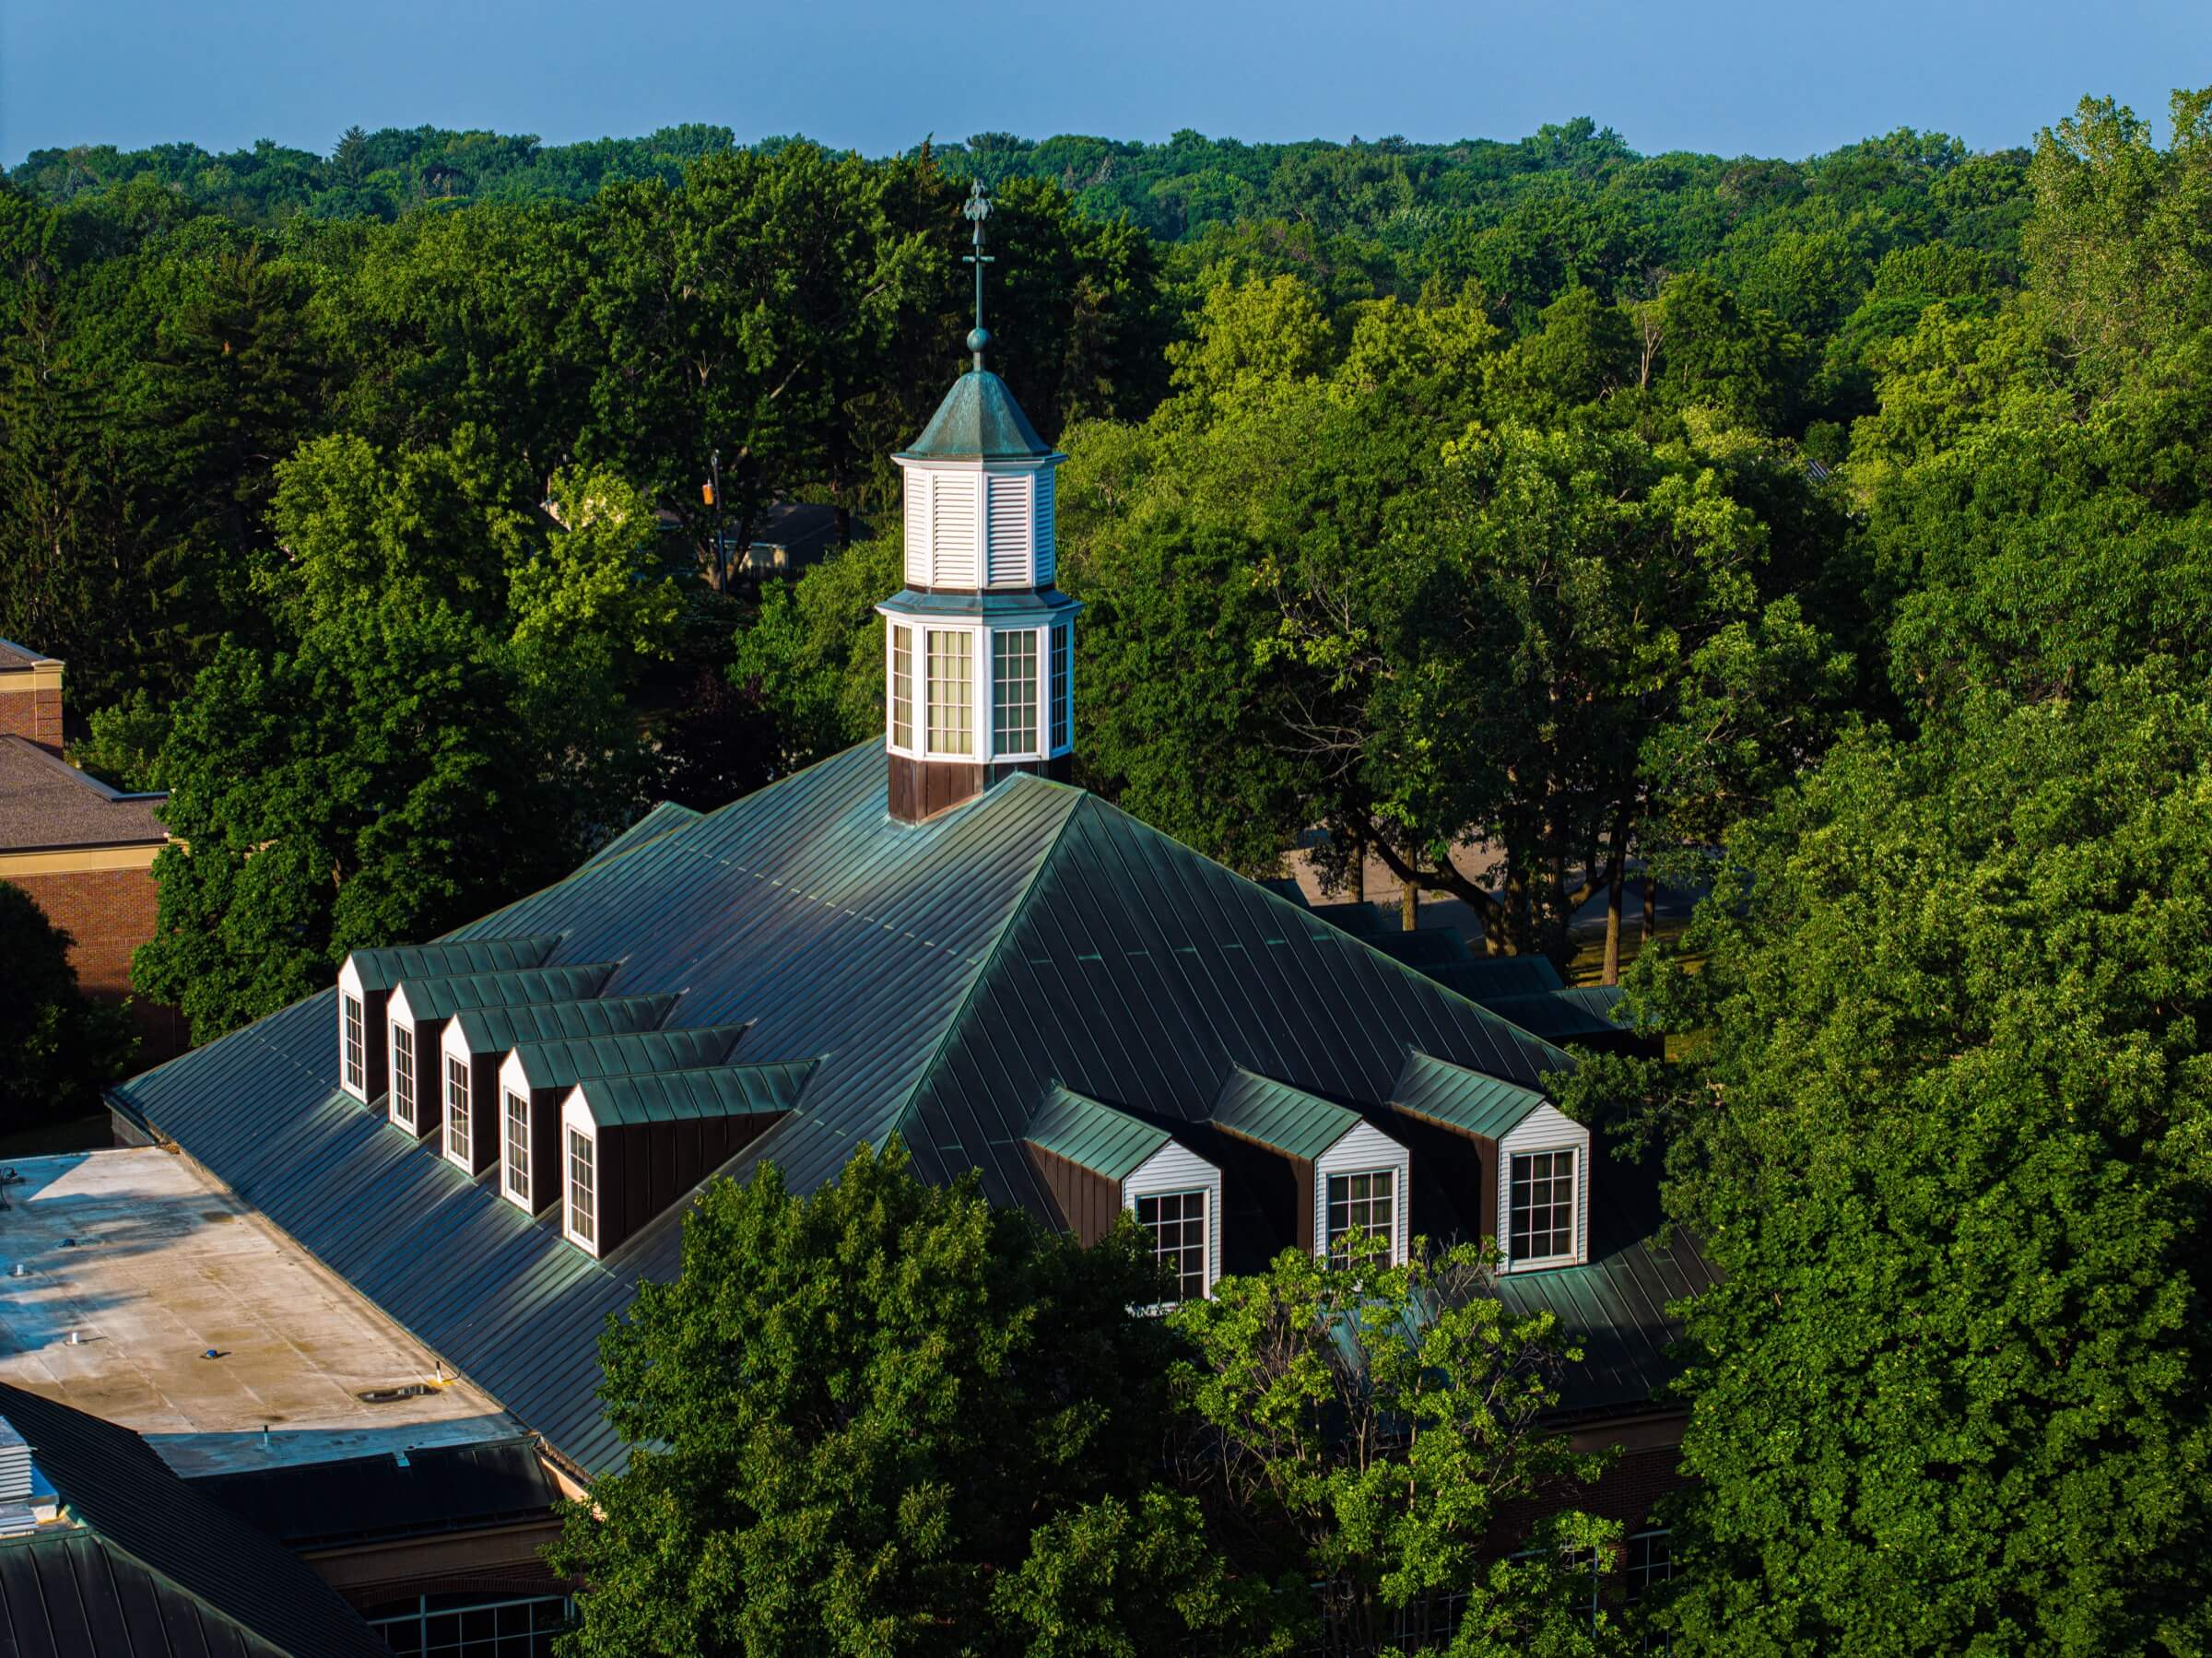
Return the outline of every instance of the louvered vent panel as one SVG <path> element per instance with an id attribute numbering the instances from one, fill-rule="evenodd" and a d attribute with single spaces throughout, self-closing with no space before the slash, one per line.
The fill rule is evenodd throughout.
<path id="1" fill-rule="evenodd" d="M 931 530 L 930 514 L 930 474 L 917 469 L 907 469 L 904 479 L 905 520 L 905 579 L 910 584 L 931 585 L 930 559 Z"/>
<path id="2" fill-rule="evenodd" d="M 988 584 L 994 588 L 1029 586 L 1029 480 L 1028 476 L 992 476 L 988 482 Z"/>
<path id="3" fill-rule="evenodd" d="M 1052 584 L 1055 579 L 1056 555 L 1054 515 L 1054 474 L 1048 466 L 1035 476 L 1035 507 L 1033 523 L 1035 549 L 1035 584 L 1041 586 Z"/>
<path id="4" fill-rule="evenodd" d="M 978 476 L 971 474 L 940 473 L 932 477 L 932 584 L 940 587 L 972 588 L 978 586 L 976 505 Z"/>

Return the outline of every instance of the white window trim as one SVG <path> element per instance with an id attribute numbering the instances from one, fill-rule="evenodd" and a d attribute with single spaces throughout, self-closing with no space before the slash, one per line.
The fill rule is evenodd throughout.
<path id="1" fill-rule="evenodd" d="M 1174 1195 L 1195 1191 L 1205 1192 L 1206 1202 L 1205 1229 L 1206 1250 L 1204 1296 L 1210 1299 L 1221 1275 L 1221 1211 L 1222 1176 L 1220 1169 L 1171 1139 L 1122 1182 L 1123 1208 L 1134 1217 L 1139 1198 Z"/>
<path id="2" fill-rule="evenodd" d="M 1044 758 L 1049 747 L 1049 629 L 1031 626 L 992 629 L 987 641 L 991 660 L 987 676 L 991 692 L 989 745 L 994 760 L 1004 762 L 1031 761 Z M 1031 709 L 1033 741 L 1027 747 L 997 750 L 996 669 L 999 641 L 1027 634 L 1031 642 L 1032 654 L 1030 675 L 1035 700 Z"/>
<path id="3" fill-rule="evenodd" d="M 455 1071 L 459 1073 L 459 1117 L 465 1121 L 467 1136 L 472 1143 L 477 1133 L 471 1068 L 465 1059 L 458 1059 L 441 1045 L 442 1108 L 441 1136 L 446 1158 L 464 1170 L 474 1173 L 472 1144 L 455 1145 Z"/>
<path id="4" fill-rule="evenodd" d="M 414 1029 L 400 1019 L 391 1017 L 388 1021 L 388 1090 L 392 1120 L 408 1132 L 418 1134 L 419 1076 L 420 1044 L 416 1041 Z M 407 1044 L 406 1088 L 403 1090 L 399 1050 L 403 1035 Z"/>
<path id="5" fill-rule="evenodd" d="M 340 1088 L 358 1100 L 366 1102 L 368 1044 L 366 1010 L 361 996 L 340 990 Z"/>
<path id="6" fill-rule="evenodd" d="M 1389 1171 L 1394 1174 L 1394 1201 L 1389 1265 L 1404 1264 L 1410 1241 L 1410 1150 L 1364 1121 L 1347 1131 L 1313 1161 L 1313 1235 L 1312 1245 L 1315 1258 L 1325 1263 L 1328 1258 L 1328 1190 L 1331 1178 Z"/>
<path id="7" fill-rule="evenodd" d="M 1589 1130 L 1546 1102 L 1498 1141 L 1496 1205 L 1498 1246 L 1501 1256 L 1500 1272 L 1534 1272 L 1587 1264 L 1588 1221 L 1591 1171 Z M 1575 1155 L 1572 1247 L 1569 1254 L 1517 1260 L 1512 1256 L 1512 1168 L 1514 1157 L 1570 1151 Z"/>
<path id="8" fill-rule="evenodd" d="M 560 1210 L 562 1232 L 569 1241 L 595 1258 L 600 1255 L 606 1228 L 605 1170 L 597 1130 L 579 1088 L 571 1089 L 561 1111 L 562 1130 L 559 1146 Z M 593 1236 L 581 1236 L 574 1224 L 571 1161 L 571 1135 L 581 1135 L 592 1146 Z"/>
<path id="9" fill-rule="evenodd" d="M 533 1125 L 533 1102 L 528 1091 L 502 1087 L 499 1090 L 500 1146 L 499 1151 L 499 1182 L 501 1194 L 526 1212 L 533 1212 L 528 1183 L 536 1171 L 532 1167 L 531 1132 Z M 524 1155 L 525 1183 L 524 1190 L 516 1191 L 512 1182 L 511 1148 L 513 1142 L 509 1110 L 510 1102 L 520 1099 L 524 1112 L 522 1145 Z"/>

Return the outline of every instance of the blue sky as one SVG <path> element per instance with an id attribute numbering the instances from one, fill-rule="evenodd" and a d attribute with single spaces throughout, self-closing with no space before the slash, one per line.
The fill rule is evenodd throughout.
<path id="1" fill-rule="evenodd" d="M 185 137 L 218 150 L 265 137 L 325 153 L 347 124 L 489 127 L 562 142 L 698 120 L 728 124 L 744 139 L 793 131 L 874 154 L 983 129 L 1159 139 L 1182 127 L 1255 140 L 1316 136 L 1518 137 L 1544 123 L 1589 113 L 1648 153 L 1673 148 L 1799 157 L 1901 125 L 1953 132 L 1978 148 L 2024 143 L 2088 92 L 2114 94 L 2147 115 L 2162 115 L 2171 87 L 2212 82 L 2212 6 L 2204 0 L 1924 0 L 1918 4 L 1575 4 L 1571 0 L 1218 0 L 993 3 L 977 0 L 663 0 L 631 6 L 597 0 L 5 0 L 0 5 L 0 165 L 36 147 L 105 141 L 129 147 Z"/>

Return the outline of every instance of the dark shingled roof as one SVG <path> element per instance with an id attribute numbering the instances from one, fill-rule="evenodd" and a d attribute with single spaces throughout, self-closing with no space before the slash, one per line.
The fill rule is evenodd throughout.
<path id="1" fill-rule="evenodd" d="M 858 1144 L 901 1135 L 924 1176 L 942 1181 L 972 1168 L 988 1196 L 1060 1225 L 1058 1207 L 1021 1143 L 1059 1088 L 1207 1144 L 1218 1097 L 1237 1070 L 1388 1123 L 1388 1099 L 1413 1051 L 1534 1090 L 1570 1060 L 1558 1049 L 1081 791 L 1023 773 L 922 826 L 888 817 L 883 749 L 868 743 L 569 877 L 462 930 L 461 938 L 553 936 L 547 963 L 620 960 L 606 995 L 681 992 L 685 1028 L 746 1023 L 733 1058 L 744 1064 L 819 1061 L 790 1111 L 724 1169 L 740 1179 L 771 1159 L 800 1194 L 831 1181 Z M 589 1470 L 620 1465 L 622 1452 L 595 1400 L 597 1337 L 642 1277 L 666 1281 L 680 1268 L 682 1203 L 598 1262 L 339 1091 L 336 1018 L 326 992 L 122 1086 L 113 1098 L 162 1132 L 566 1455 Z M 1579 1407 L 1640 1402 L 1667 1371 L 1655 1360 L 1571 1371 L 1565 1392 Z M 1643 1322 L 1641 1258 L 1633 1271 L 1609 1260 L 1586 1269 L 1585 1317 L 1609 1317 L 1606 1286 L 1624 1271 L 1620 1316 Z M 1703 1281 L 1696 1253 L 1679 1242 L 1649 1269 L 1680 1294 Z M 1613 1182 L 1594 1181 L 1594 1211 Z"/>
<path id="2" fill-rule="evenodd" d="M 1042 441 L 1002 380 L 989 370 L 976 370 L 962 375 L 955 383 L 920 437 L 902 456 L 935 459 L 1003 459 L 1042 458 L 1055 453 Z"/>
<path id="3" fill-rule="evenodd" d="M 18 852 L 162 843 L 168 835 L 155 814 L 167 794 L 125 794 L 113 789 L 20 736 L 0 735 L 0 851 Z"/>
<path id="4" fill-rule="evenodd" d="M 0 638 L 0 672 L 24 671 L 53 660 L 5 638 Z"/>
<path id="5" fill-rule="evenodd" d="M 171 1471 L 136 1433 L 12 1385 L 0 1384 L 0 1412 L 31 1445 L 36 1466 L 80 1530 L 0 1541 L 0 1628 L 15 1639 L 8 1652 L 107 1658 L 135 1652 L 282 1655 L 286 1658 L 389 1658 L 389 1650 L 333 1588 L 303 1562 Z"/>

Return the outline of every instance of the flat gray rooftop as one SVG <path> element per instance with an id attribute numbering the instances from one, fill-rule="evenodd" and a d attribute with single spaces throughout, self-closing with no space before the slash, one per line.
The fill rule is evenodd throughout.
<path id="1" fill-rule="evenodd" d="M 18 1159 L 0 1217 L 0 1379 L 139 1431 L 175 1470 L 187 1476 L 511 1436 L 524 1430 L 479 1389 L 449 1377 L 439 1386 L 436 1358 L 382 1313 L 181 1158 L 151 1146 Z M 421 1385 L 429 1391 L 371 1404 L 361 1393 Z"/>

